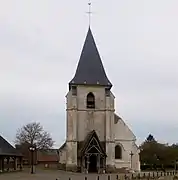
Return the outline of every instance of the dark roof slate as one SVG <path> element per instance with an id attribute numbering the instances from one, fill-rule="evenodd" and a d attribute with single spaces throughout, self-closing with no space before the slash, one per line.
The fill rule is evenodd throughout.
<path id="1" fill-rule="evenodd" d="M 69 82 L 69 85 L 97 85 L 113 87 L 107 76 L 104 69 L 98 50 L 96 44 L 90 28 L 89 28 L 85 42 L 83 48 L 78 65 L 74 78 Z"/>
<path id="2" fill-rule="evenodd" d="M 17 156 L 22 156 L 22 154 L 17 151 L 19 150 L 16 149 L 8 142 L 1 136 L 0 137 L 0 155 L 10 155 L 14 156 L 12 155 Z"/>

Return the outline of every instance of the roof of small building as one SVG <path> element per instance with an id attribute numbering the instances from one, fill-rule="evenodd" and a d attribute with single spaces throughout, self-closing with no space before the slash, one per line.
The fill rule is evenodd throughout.
<path id="1" fill-rule="evenodd" d="M 37 152 L 37 161 L 40 162 L 58 162 L 58 150 L 56 149 L 53 149 L 51 150 L 44 151 L 40 150 Z"/>
<path id="2" fill-rule="evenodd" d="M 83 48 L 78 65 L 74 78 L 69 82 L 69 85 L 97 85 L 106 86 L 111 88 L 112 86 L 111 82 L 108 79 L 103 66 L 97 47 L 95 43 L 95 41 L 91 31 L 90 26 L 89 28 L 85 42 Z"/>
<path id="3" fill-rule="evenodd" d="M 0 155 L 16 156 L 22 156 L 22 154 L 16 149 L 6 140 L 1 136 L 0 137 Z"/>

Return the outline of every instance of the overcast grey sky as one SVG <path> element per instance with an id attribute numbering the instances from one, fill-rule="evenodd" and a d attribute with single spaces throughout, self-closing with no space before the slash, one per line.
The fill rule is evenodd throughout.
<path id="1" fill-rule="evenodd" d="M 50 132 L 56 143 L 57 148 L 65 139 L 65 96 L 68 90 L 68 83 L 74 75 L 84 41 L 88 28 L 88 17 L 86 13 L 88 11 L 87 0 L 79 0 L 73 1 L 65 0 L 0 0 L 0 81 L 0 133 L 11 142 L 14 140 L 16 129 L 27 123 L 35 121 L 41 122 L 45 129 Z M 178 16 L 178 1 L 168 0 L 112 0 L 108 1 L 104 0 L 93 0 L 92 29 L 94 36 L 108 76 L 113 84 L 113 91 L 116 97 L 116 112 L 122 117 L 135 133 L 139 142 L 145 139 L 148 133 L 152 133 L 156 139 L 162 142 L 178 142 L 178 26 L 177 20 Z"/>

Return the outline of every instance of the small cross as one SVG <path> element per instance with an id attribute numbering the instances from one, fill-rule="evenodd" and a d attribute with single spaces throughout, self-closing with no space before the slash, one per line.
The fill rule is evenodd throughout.
<path id="1" fill-rule="evenodd" d="M 132 157 L 134 155 L 132 151 L 131 150 L 130 156 Z"/>
<path id="2" fill-rule="evenodd" d="M 132 159 L 133 155 L 134 155 L 132 151 L 130 152 L 131 160 L 131 170 L 132 168 Z"/>
<path id="3" fill-rule="evenodd" d="M 91 8 L 91 2 L 89 1 L 88 3 L 89 7 L 89 11 L 87 12 L 89 16 L 89 27 L 91 23 L 91 13 L 92 15 Z"/>

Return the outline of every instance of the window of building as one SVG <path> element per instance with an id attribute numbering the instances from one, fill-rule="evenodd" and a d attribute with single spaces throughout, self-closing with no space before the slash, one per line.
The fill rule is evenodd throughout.
<path id="1" fill-rule="evenodd" d="M 105 90 L 105 94 L 107 98 L 108 97 L 110 96 L 110 91 L 107 87 Z"/>
<path id="2" fill-rule="evenodd" d="M 87 108 L 91 108 L 91 109 L 95 108 L 95 98 L 93 94 L 93 93 L 90 92 L 87 96 Z"/>
<path id="3" fill-rule="evenodd" d="M 77 95 L 77 87 L 76 86 L 72 86 L 72 95 L 75 96 Z"/>
<path id="4" fill-rule="evenodd" d="M 122 159 L 122 149 L 120 145 L 116 145 L 115 148 L 115 159 Z"/>

